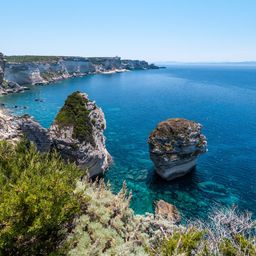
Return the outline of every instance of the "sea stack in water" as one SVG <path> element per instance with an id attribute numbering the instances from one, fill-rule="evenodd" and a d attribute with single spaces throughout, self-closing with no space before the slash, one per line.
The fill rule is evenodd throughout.
<path id="1" fill-rule="evenodd" d="M 158 174 L 163 178 L 167 180 L 171 180 L 182 176 L 186 174 L 196 166 L 196 160 L 198 155 L 207 151 L 207 144 L 205 136 L 201 134 L 202 125 L 198 123 L 188 120 L 180 118 L 175 118 L 160 122 L 150 135 L 148 142 L 149 143 L 150 159 L 154 162 L 155 168 Z"/>
<path id="2" fill-rule="evenodd" d="M 91 177 L 101 174 L 108 168 L 111 161 L 111 157 L 105 146 L 105 139 L 103 132 L 106 127 L 106 122 L 102 110 L 96 106 L 95 102 L 89 100 L 86 94 L 83 94 L 79 92 L 75 92 L 68 97 L 49 130 L 49 135 L 52 141 L 53 145 L 60 153 L 63 158 L 75 163 L 82 168 L 88 169 Z"/>

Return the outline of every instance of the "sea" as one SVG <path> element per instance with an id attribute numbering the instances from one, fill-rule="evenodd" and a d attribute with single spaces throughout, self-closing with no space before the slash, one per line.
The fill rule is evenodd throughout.
<path id="1" fill-rule="evenodd" d="M 105 132 L 107 148 L 114 160 L 112 165 L 103 178 L 109 182 L 114 193 L 118 192 L 125 182 L 128 190 L 132 192 L 131 208 L 138 214 L 143 214 L 154 211 L 154 205 L 156 201 L 162 199 L 176 206 L 184 219 L 190 219 L 197 218 L 204 219 L 216 209 L 231 207 L 236 207 L 242 211 L 246 210 L 256 214 L 256 65 L 236 64 L 199 64 L 195 65 L 183 64 L 172 64 L 163 69 L 134 71 L 114 74 L 100 74 L 68 79 L 42 86 L 30 86 L 30 90 L 23 93 L 7 95 L 0 98 L 0 103 L 4 103 L 13 113 L 20 115 L 27 113 L 31 115 L 45 127 L 49 127 L 69 94 L 75 91 L 79 91 L 87 93 L 90 99 L 96 101 L 97 105 L 103 109 L 107 123 L 107 128 Z M 179 117 L 193 120 L 203 125 L 202 133 L 207 137 L 208 145 L 208 152 L 198 157 L 197 168 L 185 176 L 169 182 L 163 180 L 155 172 L 153 163 L 150 159 L 147 141 L 150 134 L 159 122 L 171 118 Z"/>

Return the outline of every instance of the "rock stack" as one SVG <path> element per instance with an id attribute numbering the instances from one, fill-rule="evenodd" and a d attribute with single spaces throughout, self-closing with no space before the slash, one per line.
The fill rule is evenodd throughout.
<path id="1" fill-rule="evenodd" d="M 49 130 L 49 135 L 55 148 L 59 151 L 62 157 L 67 160 L 76 162 L 76 164 L 82 168 L 88 169 L 91 177 L 98 175 L 103 174 L 108 167 L 111 161 L 111 157 L 105 146 L 105 139 L 103 132 L 106 127 L 106 123 L 103 111 L 92 101 L 89 100 L 87 95 L 79 92 L 76 92 L 68 97 L 66 101 Z"/>
<path id="2" fill-rule="evenodd" d="M 160 122 L 150 135 L 148 141 L 149 145 L 150 157 L 154 164 L 157 172 L 161 177 L 167 180 L 172 180 L 178 177 L 182 176 L 186 174 L 196 166 L 196 161 L 198 155 L 207 151 L 207 146 L 206 137 L 201 134 L 202 125 L 198 123 L 188 120 L 180 118 L 175 118 Z"/>
<path id="3" fill-rule="evenodd" d="M 58 151 L 64 160 L 75 162 L 80 168 L 88 170 L 90 178 L 104 173 L 111 163 L 111 157 L 105 146 L 105 139 L 103 132 L 106 127 L 106 123 L 103 112 L 94 102 L 89 100 L 87 95 L 79 92 L 75 92 L 68 97 L 64 105 L 56 117 L 52 125 L 48 130 L 44 128 L 36 121 L 27 115 L 20 117 L 13 116 L 5 110 L 0 110 L 0 139 L 16 142 L 25 135 L 27 139 L 34 143 L 39 151 L 47 152 L 54 149 Z"/>

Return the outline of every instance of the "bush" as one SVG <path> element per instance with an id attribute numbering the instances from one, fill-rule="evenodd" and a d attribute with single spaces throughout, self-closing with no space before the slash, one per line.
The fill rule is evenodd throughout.
<path id="1" fill-rule="evenodd" d="M 24 142 L 20 142 L 16 147 L 6 142 L 0 142 L 0 247 L 0 255 L 48 255 L 49 252 L 53 252 L 57 248 L 58 242 L 62 239 L 61 230 L 72 222 L 73 217 L 80 212 L 80 206 L 86 198 L 77 193 L 73 192 L 75 188 L 77 180 L 81 174 L 77 167 L 71 164 L 67 164 L 60 160 L 56 152 L 50 155 L 37 152 L 34 146 Z"/>
<path id="2" fill-rule="evenodd" d="M 61 109 L 57 115 L 56 120 L 55 118 L 56 122 L 60 127 L 61 128 L 66 127 L 73 126 L 73 137 L 74 139 L 78 139 L 80 141 L 89 141 L 93 146 L 95 143 L 92 134 L 92 123 L 89 116 L 90 111 L 86 109 L 85 104 L 87 103 L 88 99 L 84 98 L 84 96 L 79 92 L 74 92 L 67 98 L 64 105 Z"/>
<path id="3" fill-rule="evenodd" d="M 180 232 L 175 232 L 172 236 L 167 239 L 164 239 L 161 249 L 162 254 L 160 255 L 167 256 L 178 255 L 180 254 L 186 256 L 192 255 L 192 252 L 198 247 L 199 243 L 203 237 L 204 233 L 203 231 L 197 231 L 197 230 L 193 228 L 189 228 L 185 233 Z"/>
<path id="4" fill-rule="evenodd" d="M 193 255 L 200 256 L 256 256 L 255 222 L 249 213 L 239 213 L 235 208 L 226 210 L 218 210 L 210 217 L 210 221 L 193 223 L 189 222 L 187 226 L 177 225 L 156 215 L 151 214 L 141 215 L 136 215 L 129 206 L 130 197 L 125 186 L 116 196 L 111 191 L 108 185 L 102 181 L 93 183 L 88 180 L 77 181 L 81 174 L 80 170 L 76 166 L 64 163 L 56 153 L 49 154 L 37 152 L 34 146 L 23 141 L 15 146 L 6 142 L 0 142 L 0 255 L 84 255 L 91 256 L 112 255 L 133 256 L 137 255 L 166 256 L 172 255 L 187 256 Z"/>
<path id="5" fill-rule="evenodd" d="M 225 238 L 220 242 L 219 246 L 219 250 L 222 255 L 229 256 L 239 256 L 237 255 L 255 256 L 256 254 L 256 247 L 254 243 L 253 245 L 253 242 L 241 235 L 237 234 L 235 236 L 233 241 L 229 239 Z"/>

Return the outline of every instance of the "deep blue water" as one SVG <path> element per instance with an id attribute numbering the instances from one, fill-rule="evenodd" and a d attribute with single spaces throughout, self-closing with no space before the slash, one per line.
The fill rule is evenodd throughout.
<path id="1" fill-rule="evenodd" d="M 163 199 L 177 206 L 185 217 L 204 217 L 216 205 L 237 205 L 242 209 L 246 209 L 256 214 L 256 66 L 187 66 L 170 66 L 166 69 L 130 72 L 110 75 L 94 75 L 86 77 L 70 79 L 46 86 L 33 86 L 30 91 L 24 93 L 2 97 L 0 101 L 5 103 L 18 114 L 30 113 L 44 126 L 48 128 L 69 93 L 79 90 L 85 92 L 104 110 L 107 122 L 107 129 L 105 133 L 107 140 L 107 147 L 114 159 L 114 164 L 105 176 L 110 182 L 114 191 L 118 191 L 121 187 L 124 180 L 133 193 L 132 206 L 137 213 L 153 212 L 153 202 L 158 199 Z M 186 176 L 171 182 L 166 182 L 160 179 L 154 172 L 153 165 L 149 158 L 147 140 L 149 134 L 158 122 L 173 117 L 181 117 L 197 121 L 204 125 L 203 133 L 207 136 L 209 152 L 199 157 L 197 168 L 193 172 Z M 45 102 L 35 102 L 34 98 L 41 98 Z M 19 105 L 20 109 L 13 109 L 14 105 Z M 29 109 L 21 109 L 25 105 Z"/>

